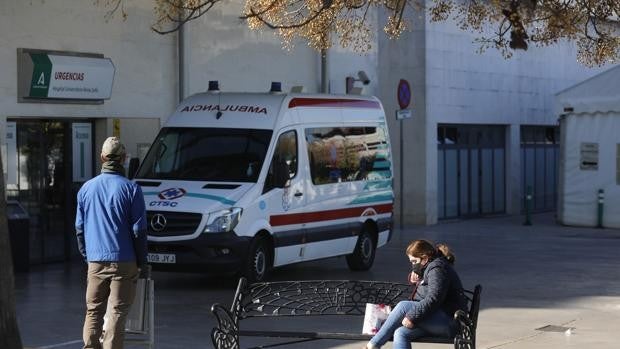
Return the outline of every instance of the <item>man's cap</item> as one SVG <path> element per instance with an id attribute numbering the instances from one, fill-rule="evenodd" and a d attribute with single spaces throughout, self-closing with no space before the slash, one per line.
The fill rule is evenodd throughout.
<path id="1" fill-rule="evenodd" d="M 101 156 L 105 158 L 111 159 L 116 157 L 120 157 L 126 154 L 125 146 L 121 143 L 119 137 L 108 137 L 104 142 L 102 146 Z"/>

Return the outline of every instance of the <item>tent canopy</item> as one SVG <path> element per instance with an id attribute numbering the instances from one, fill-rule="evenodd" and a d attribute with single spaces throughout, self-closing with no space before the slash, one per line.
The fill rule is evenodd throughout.
<path id="1" fill-rule="evenodd" d="M 568 113 L 580 114 L 583 113 L 595 113 L 620 112 L 620 64 L 610 69 L 581 82 L 560 92 L 556 93 L 556 115 Z"/>

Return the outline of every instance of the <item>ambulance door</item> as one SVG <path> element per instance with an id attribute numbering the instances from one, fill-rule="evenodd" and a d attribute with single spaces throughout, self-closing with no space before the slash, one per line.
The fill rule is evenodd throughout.
<path id="1" fill-rule="evenodd" d="M 274 246 L 274 266 L 282 265 L 297 262 L 303 260 L 305 243 L 304 218 L 305 197 L 304 192 L 305 174 L 300 170 L 299 155 L 300 132 L 296 129 L 292 127 L 283 129 L 279 133 L 265 182 L 260 208 L 267 211 L 273 234 Z"/>
<path id="2" fill-rule="evenodd" d="M 360 228 L 354 225 L 359 215 L 354 207 L 349 204 L 353 199 L 354 195 L 360 191 L 359 184 L 349 179 L 353 150 L 347 148 L 355 149 L 347 139 L 349 126 L 332 124 L 307 127 L 304 131 L 304 137 L 305 158 L 308 164 L 308 177 L 306 189 L 306 209 L 309 218 L 305 226 L 306 234 L 305 261 L 352 253 Z"/>

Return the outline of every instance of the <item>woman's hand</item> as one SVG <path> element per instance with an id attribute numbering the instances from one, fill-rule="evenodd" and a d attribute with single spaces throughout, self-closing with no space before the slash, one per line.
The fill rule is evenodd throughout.
<path id="1" fill-rule="evenodd" d="M 419 277 L 418 274 L 414 273 L 415 272 L 410 272 L 408 278 L 410 283 L 414 284 L 418 282 L 419 281 Z"/>
<path id="2" fill-rule="evenodd" d="M 414 323 L 411 321 L 406 317 L 404 317 L 402 321 L 402 325 L 407 328 L 412 329 L 414 328 Z"/>

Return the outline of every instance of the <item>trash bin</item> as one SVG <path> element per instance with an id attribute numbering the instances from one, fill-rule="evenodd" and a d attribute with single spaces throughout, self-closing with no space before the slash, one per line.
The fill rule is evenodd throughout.
<path id="1" fill-rule="evenodd" d="M 7 201 L 7 216 L 9 235 L 12 252 L 12 257 L 14 269 L 17 272 L 25 272 L 29 271 L 30 261 L 30 247 L 29 216 L 19 202 L 15 201 Z"/>

